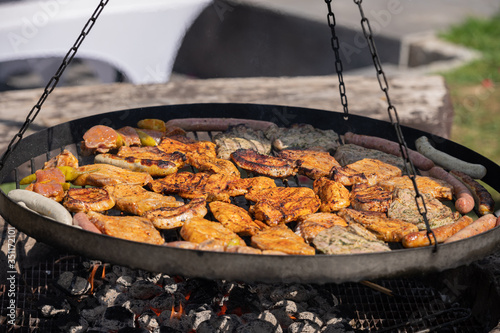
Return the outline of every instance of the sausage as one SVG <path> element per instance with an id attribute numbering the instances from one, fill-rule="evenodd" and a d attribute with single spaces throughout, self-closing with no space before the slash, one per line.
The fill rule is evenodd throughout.
<path id="1" fill-rule="evenodd" d="M 455 205 L 455 209 L 462 214 L 466 214 L 470 212 L 474 209 L 475 203 L 473 196 L 469 189 L 461 182 L 441 167 L 436 166 L 429 170 L 429 176 L 443 180 L 447 182 L 453 186 L 453 191 L 456 198 Z"/>
<path id="2" fill-rule="evenodd" d="M 473 223 L 473 219 L 470 217 L 465 215 L 456 221 L 456 222 L 433 229 L 434 234 L 438 243 L 441 243 L 456 233 L 472 223 Z M 429 236 L 431 240 L 430 242 L 425 229 L 424 231 L 420 231 L 411 233 L 404 236 L 402 241 L 402 245 L 406 248 L 422 247 L 434 244 L 434 238 L 431 234 Z"/>
<path id="3" fill-rule="evenodd" d="M 397 156 L 402 156 L 400 148 L 399 143 L 378 137 L 363 135 L 355 134 L 351 132 L 347 132 L 344 136 L 345 142 L 361 146 L 370 149 L 374 149 Z M 435 166 L 434 162 L 416 151 L 408 149 L 408 154 L 410 159 L 416 168 L 426 171 L 430 170 L 431 168 Z"/>
<path id="4" fill-rule="evenodd" d="M 181 128 L 187 131 L 225 131 L 231 126 L 243 124 L 253 129 L 258 130 L 266 130 L 270 126 L 274 125 L 274 123 L 266 121 L 246 119 L 230 118 L 182 118 L 180 119 L 173 119 L 166 122 L 166 126 L 176 126 Z"/>
<path id="5" fill-rule="evenodd" d="M 89 219 L 87 215 L 83 212 L 77 212 L 73 217 L 73 225 L 78 226 L 85 230 L 100 234 L 101 232 Z"/>
<path id="6" fill-rule="evenodd" d="M 471 192 L 475 202 L 475 207 L 477 211 L 480 216 L 493 213 L 495 204 L 493 197 L 491 195 L 481 184 L 465 173 L 457 170 L 451 170 L 449 173 L 463 183 Z"/>
<path id="7" fill-rule="evenodd" d="M 447 243 L 463 239 L 474 236 L 491 229 L 495 227 L 497 219 L 495 215 L 491 214 L 486 214 L 475 221 L 452 236 L 447 239 L 444 243 Z"/>
<path id="8" fill-rule="evenodd" d="M 8 197 L 12 200 L 16 202 L 23 202 L 27 207 L 36 212 L 40 214 L 51 218 L 61 223 L 71 225 L 73 224 L 73 219 L 71 215 L 67 209 L 62 205 L 57 202 L 42 195 L 38 193 L 32 191 L 20 189 L 15 189 L 8 192 Z"/>
<path id="9" fill-rule="evenodd" d="M 432 146 L 426 136 L 422 136 L 415 141 L 415 145 L 418 152 L 430 159 L 436 164 L 448 170 L 458 170 L 465 173 L 471 177 L 476 179 L 480 179 L 485 176 L 487 171 L 485 166 L 478 164 L 469 163 L 452 156 L 444 152 L 438 150 Z"/>

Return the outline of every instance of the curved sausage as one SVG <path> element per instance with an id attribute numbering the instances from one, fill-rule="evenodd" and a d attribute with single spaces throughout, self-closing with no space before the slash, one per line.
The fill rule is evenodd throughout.
<path id="1" fill-rule="evenodd" d="M 231 126 L 243 124 L 253 129 L 258 130 L 266 130 L 270 126 L 274 125 L 274 123 L 266 121 L 246 119 L 230 118 L 182 118 L 180 119 L 173 119 L 166 122 L 166 126 L 176 126 L 181 128 L 187 131 L 225 131 Z"/>
<path id="2" fill-rule="evenodd" d="M 77 212 L 73 217 L 73 225 L 78 226 L 85 230 L 100 234 L 101 232 L 89 219 L 87 215 L 83 212 Z"/>
<path id="3" fill-rule="evenodd" d="M 455 209 L 462 214 L 466 214 L 472 211 L 475 205 L 475 202 L 471 192 L 464 184 L 457 179 L 442 168 L 437 166 L 436 166 L 429 170 L 429 176 L 443 180 L 447 182 L 453 186 L 453 191 L 456 198 L 455 205 Z"/>
<path id="4" fill-rule="evenodd" d="M 493 228 L 496 226 L 497 219 L 495 215 L 491 214 L 487 214 L 479 218 L 475 221 L 452 236 L 443 243 L 447 243 L 467 238 L 477 235 Z"/>
<path id="5" fill-rule="evenodd" d="M 402 156 L 400 148 L 399 143 L 378 137 L 363 135 L 355 134 L 351 132 L 347 132 L 344 136 L 345 142 L 361 146 L 370 149 L 374 149 L 397 156 Z M 408 149 L 408 154 L 410 159 L 416 168 L 426 171 L 430 169 L 435 166 L 434 162 L 416 151 Z"/>
<path id="6" fill-rule="evenodd" d="M 465 173 L 457 170 L 452 170 L 448 172 L 460 181 L 469 189 L 473 196 L 475 202 L 475 206 L 480 216 L 488 214 L 493 213 L 495 204 L 494 200 L 490 193 L 479 183 L 471 177 Z"/>

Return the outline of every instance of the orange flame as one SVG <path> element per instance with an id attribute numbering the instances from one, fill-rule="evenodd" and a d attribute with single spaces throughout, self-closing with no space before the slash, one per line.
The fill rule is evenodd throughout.
<path id="1" fill-rule="evenodd" d="M 191 293 L 191 291 L 190 291 L 186 294 L 185 299 L 186 301 L 190 299 Z"/>
<path id="2" fill-rule="evenodd" d="M 294 320 L 298 319 L 294 316 L 289 314 L 288 317 L 289 315 L 290 319 Z"/>
<path id="3" fill-rule="evenodd" d="M 179 306 L 179 311 L 176 311 L 174 306 L 172 305 L 171 313 L 170 318 L 171 319 L 175 318 L 176 319 L 181 319 L 181 318 L 184 313 L 183 308 L 181 303 Z"/>
<path id="4" fill-rule="evenodd" d="M 227 309 L 227 305 L 224 303 L 219 312 L 219 313 L 216 314 L 219 316 L 221 316 L 226 314 Z"/>
<path id="5" fill-rule="evenodd" d="M 158 316 L 160 316 L 162 312 L 160 309 L 152 308 L 154 307 L 148 307 Z"/>

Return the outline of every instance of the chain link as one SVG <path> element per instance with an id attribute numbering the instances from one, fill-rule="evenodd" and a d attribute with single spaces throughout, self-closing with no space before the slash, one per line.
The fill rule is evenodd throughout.
<path id="1" fill-rule="evenodd" d="M 331 45 L 335 55 L 335 68 L 338 76 L 339 84 L 339 91 L 344 114 L 344 119 L 347 120 L 349 115 L 348 110 L 348 102 L 346 92 L 345 84 L 343 78 L 343 66 L 340 57 L 340 47 L 339 40 L 335 31 L 336 21 L 332 8 L 331 4 L 332 0 L 325 0 L 328 8 L 328 16 L 327 14 L 328 25 L 330 28 L 332 37 L 331 38 Z"/>
<path id="2" fill-rule="evenodd" d="M 391 123 L 395 129 L 399 144 L 401 153 L 405 162 L 405 166 L 411 180 L 416 193 L 415 200 L 418 210 L 423 219 L 426 226 L 427 234 L 430 244 L 433 244 L 429 235 L 432 235 L 434 242 L 434 251 L 437 251 L 437 242 L 436 237 L 429 224 L 427 216 L 428 211 L 424 200 L 418 189 L 416 181 L 416 170 L 412 162 L 409 157 L 408 148 L 403 135 L 396 107 L 393 105 L 389 95 L 389 85 L 380 60 L 378 54 L 369 20 L 365 15 L 362 6 L 362 0 L 353 0 L 358 7 L 361 17 L 361 23 L 363 34 L 367 41 L 370 53 L 371 54 L 380 88 L 384 93 L 387 101 L 389 118 Z"/>
<path id="3" fill-rule="evenodd" d="M 107 4 L 109 0 L 101 0 L 94 12 L 87 22 L 73 45 L 64 57 L 60 66 L 54 75 L 49 81 L 45 87 L 43 92 L 37 103 L 33 107 L 30 111 L 24 123 L 17 134 L 11 140 L 5 152 L 0 159 L 0 170 L 3 168 L 8 157 L 17 146 L 20 141 L 29 127 L 34 121 L 41 109 L 48 96 L 50 95 L 57 85 L 61 76 L 73 59 L 83 41 L 90 31 L 104 8 Z"/>

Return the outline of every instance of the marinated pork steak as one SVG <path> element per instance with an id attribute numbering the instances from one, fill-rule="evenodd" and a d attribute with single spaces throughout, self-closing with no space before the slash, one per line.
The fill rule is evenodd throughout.
<path id="1" fill-rule="evenodd" d="M 256 151 L 260 154 L 269 155 L 271 152 L 271 142 L 264 134 L 262 130 L 255 130 L 242 124 L 230 127 L 227 131 L 218 134 L 214 136 L 213 141 L 217 146 L 217 157 L 222 159 L 229 160 L 230 158 L 230 154 L 239 149 L 252 149 Z"/>
<path id="2" fill-rule="evenodd" d="M 259 221 L 254 221 L 246 210 L 236 205 L 219 201 L 214 201 L 209 204 L 210 209 L 215 219 L 227 228 L 240 235 L 246 236 L 253 235 L 263 228 L 267 227 L 265 224 Z"/>
<path id="3" fill-rule="evenodd" d="M 405 235 L 419 230 L 416 225 L 406 222 L 399 219 L 389 218 L 383 213 L 368 211 L 359 211 L 348 208 L 344 208 L 338 212 L 338 215 L 345 219 L 349 223 L 359 223 L 371 232 L 375 234 L 377 238 L 386 242 L 400 242 Z"/>
<path id="4" fill-rule="evenodd" d="M 72 182 L 74 186 L 91 186 L 102 187 L 107 185 L 124 184 L 135 184 L 143 186 L 153 180 L 152 176 L 144 172 L 136 172 L 125 169 L 108 164 L 102 164 L 98 163 L 81 166 L 76 170 L 83 173 Z"/>
<path id="5" fill-rule="evenodd" d="M 431 177 L 421 176 L 416 175 L 415 180 L 420 194 L 424 193 L 429 195 L 437 199 L 442 200 L 452 200 L 453 186 L 445 181 Z M 393 191 L 397 189 L 410 189 L 414 192 L 414 186 L 412 180 L 407 176 L 401 176 L 399 177 L 395 177 L 379 182 L 378 186 L 379 185 L 389 191 Z"/>
<path id="6" fill-rule="evenodd" d="M 228 184 L 228 189 L 227 189 L 230 196 L 238 196 L 260 191 L 265 189 L 277 187 L 275 181 L 271 178 L 263 176 L 257 176 L 259 177 L 242 178 L 238 178 Z"/>
<path id="7" fill-rule="evenodd" d="M 321 230 L 327 229 L 336 225 L 343 227 L 347 227 L 347 223 L 344 219 L 333 213 L 314 213 L 299 217 L 298 222 L 295 228 L 295 233 L 305 239 L 306 243 L 312 243 L 312 241 Z"/>
<path id="8" fill-rule="evenodd" d="M 378 185 L 369 186 L 366 184 L 355 184 L 352 188 L 350 194 L 350 200 L 352 208 L 357 210 L 368 211 L 375 211 L 382 212 L 386 213 L 392 201 L 393 192 L 386 190 L 382 187 Z"/>
<path id="9" fill-rule="evenodd" d="M 66 193 L 63 200 L 63 204 L 69 211 L 74 212 L 78 212 L 82 211 L 84 212 L 93 211 L 100 212 L 108 210 L 115 206 L 115 201 L 105 189 L 101 188 L 70 188 Z"/>
<path id="10" fill-rule="evenodd" d="M 180 231 L 180 235 L 184 240 L 198 244 L 211 239 L 222 241 L 225 246 L 234 245 L 240 245 L 244 246 L 245 242 L 237 234 L 223 226 L 221 223 L 211 221 L 201 218 L 193 218 L 186 221 Z"/>
<path id="11" fill-rule="evenodd" d="M 278 178 L 285 178 L 296 175 L 297 167 L 295 163 L 285 159 L 261 154 L 251 149 L 238 149 L 230 155 L 232 161 L 239 167 L 247 171 L 266 176 Z"/>
<path id="12" fill-rule="evenodd" d="M 394 199 L 388 210 L 387 215 L 392 218 L 399 219 L 414 224 L 421 230 L 427 229 L 422 216 L 418 210 L 415 199 L 415 191 L 408 189 L 399 189 L 394 192 Z M 439 200 L 426 193 L 422 193 L 427 211 L 427 217 L 430 227 L 434 228 L 453 223 L 460 218 L 460 214 L 457 212 L 453 212 L 451 208 L 445 205 Z"/>
<path id="13" fill-rule="evenodd" d="M 277 157 L 289 160 L 298 166 L 298 173 L 306 176 L 312 179 L 316 179 L 328 176 L 333 166 L 341 167 L 340 165 L 329 152 L 303 149 L 286 149 L 280 151 L 277 155 Z"/>
<path id="14" fill-rule="evenodd" d="M 369 240 L 356 234 L 350 232 L 345 228 L 339 226 L 336 226 L 323 230 L 314 238 L 313 243 L 314 247 L 320 252 L 327 254 L 342 254 L 359 253 L 382 252 L 390 251 L 388 245 L 380 241 Z"/>
<path id="15" fill-rule="evenodd" d="M 345 186 L 338 182 L 323 177 L 314 181 L 313 186 L 313 191 L 317 194 L 321 201 L 320 212 L 332 212 L 337 211 L 350 205 L 350 194 L 348 190 Z"/>
<path id="16" fill-rule="evenodd" d="M 180 206 L 166 207 L 162 207 L 144 212 L 142 216 L 150 220 L 157 229 L 172 229 L 183 226 L 186 221 L 195 218 L 202 218 L 207 214 L 206 201 L 200 197 L 192 200 L 188 203 Z"/>
<path id="17" fill-rule="evenodd" d="M 270 126 L 265 132 L 266 137 L 272 141 L 273 146 L 276 150 L 291 149 L 289 148 L 308 149 L 335 152 L 335 151 L 339 145 L 339 135 L 332 130 L 322 130 L 314 127 L 308 124 L 294 124 L 287 128 L 275 126 Z"/>
<path id="18" fill-rule="evenodd" d="M 333 157 L 343 166 L 356 162 L 365 158 L 375 159 L 395 166 L 399 168 L 404 172 L 405 168 L 405 164 L 402 158 L 378 150 L 365 148 L 357 145 L 351 144 L 345 144 L 338 147 Z"/>
<path id="19" fill-rule="evenodd" d="M 307 244 L 303 238 L 293 232 L 291 229 L 284 225 L 279 225 L 265 229 L 264 229 L 251 237 L 251 245 L 262 250 L 271 250 L 278 251 L 293 255 L 314 255 L 316 251 L 314 248 Z"/>
<path id="20" fill-rule="evenodd" d="M 338 167 L 333 167 L 330 178 L 341 183 L 346 186 L 350 186 L 359 183 L 365 183 L 369 185 L 374 185 L 381 181 L 392 177 L 401 176 L 402 172 L 398 167 L 382 162 L 378 160 L 366 158 L 340 168 Z"/>

